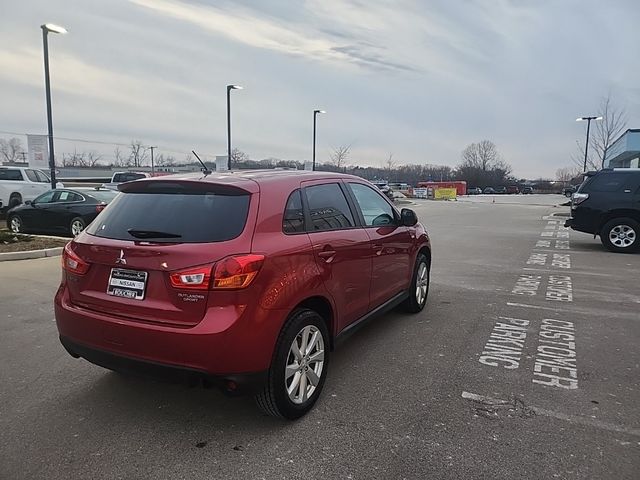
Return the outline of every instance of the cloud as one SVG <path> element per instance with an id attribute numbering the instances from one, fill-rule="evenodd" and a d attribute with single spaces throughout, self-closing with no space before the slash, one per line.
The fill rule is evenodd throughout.
<path id="1" fill-rule="evenodd" d="M 415 70 L 413 66 L 394 61 L 380 53 L 368 53 L 366 45 L 344 43 L 349 41 L 350 35 L 324 29 L 304 28 L 299 24 L 293 26 L 277 19 L 263 14 L 259 16 L 252 10 L 238 6 L 224 10 L 215 6 L 205 6 L 185 3 L 173 0 L 129 0 L 133 3 L 162 15 L 193 24 L 208 32 L 221 35 L 236 42 L 256 48 L 270 50 L 289 55 L 342 65 L 349 65 L 375 69 L 410 71 Z"/>

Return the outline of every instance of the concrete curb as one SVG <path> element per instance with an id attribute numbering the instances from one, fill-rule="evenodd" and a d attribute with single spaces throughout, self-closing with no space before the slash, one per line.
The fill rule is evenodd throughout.
<path id="1" fill-rule="evenodd" d="M 55 247 L 46 249 L 25 251 L 0 253 L 0 262 L 18 260 L 33 259 L 49 257 L 60 256 L 62 253 L 64 247 Z"/>

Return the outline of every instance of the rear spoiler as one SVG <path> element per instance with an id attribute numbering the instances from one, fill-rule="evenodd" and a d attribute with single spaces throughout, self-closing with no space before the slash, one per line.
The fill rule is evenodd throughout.
<path id="1" fill-rule="evenodd" d="M 210 182 L 193 181 L 180 179 L 168 179 L 166 180 L 155 177 L 123 183 L 117 186 L 118 190 L 125 193 L 144 193 L 167 194 L 204 194 L 208 193 L 222 195 L 233 196 L 250 195 L 252 192 L 236 186 L 224 184 L 218 184 Z"/>

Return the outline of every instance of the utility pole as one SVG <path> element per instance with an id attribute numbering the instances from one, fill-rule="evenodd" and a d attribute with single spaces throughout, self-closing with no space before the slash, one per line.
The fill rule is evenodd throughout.
<path id="1" fill-rule="evenodd" d="M 578 121 L 587 121 L 586 141 L 585 150 L 583 172 L 587 172 L 587 164 L 588 150 L 590 131 L 590 124 L 592 120 L 601 120 L 604 118 L 601 116 L 588 116 L 586 117 L 580 117 L 575 120 Z"/>
<path id="2" fill-rule="evenodd" d="M 158 147 L 156 146 L 150 146 L 151 154 L 151 171 L 152 177 L 154 174 L 154 149 Z"/>

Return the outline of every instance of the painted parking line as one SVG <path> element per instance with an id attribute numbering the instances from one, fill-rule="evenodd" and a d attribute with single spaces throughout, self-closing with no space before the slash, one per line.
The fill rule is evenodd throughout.
<path id="1" fill-rule="evenodd" d="M 573 415 L 541 408 L 540 407 L 527 405 L 526 408 L 530 410 L 537 415 L 549 417 L 581 425 L 633 436 L 640 437 L 640 429 L 634 428 L 629 428 L 587 417 L 577 415 Z M 461 396 L 465 399 L 480 403 L 485 406 L 496 408 L 514 406 L 515 409 L 516 402 L 515 399 L 510 401 L 498 399 L 491 397 L 463 391 Z"/>

